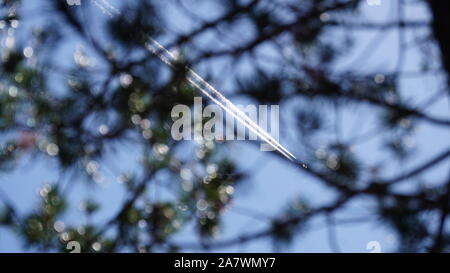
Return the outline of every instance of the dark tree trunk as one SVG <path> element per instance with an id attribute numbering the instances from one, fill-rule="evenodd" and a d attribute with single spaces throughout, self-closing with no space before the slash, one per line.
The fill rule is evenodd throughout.
<path id="1" fill-rule="evenodd" d="M 449 86 L 450 84 L 450 1 L 436 0 L 428 0 L 429 5 L 433 16 L 432 28 L 433 28 L 434 35 L 439 45 L 442 57 L 443 66 L 447 73 L 449 80 Z"/>

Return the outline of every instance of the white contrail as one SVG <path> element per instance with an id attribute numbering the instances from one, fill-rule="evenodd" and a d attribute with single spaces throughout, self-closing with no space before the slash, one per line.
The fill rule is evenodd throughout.
<path id="1" fill-rule="evenodd" d="M 250 130 L 271 146 L 278 151 L 284 156 L 291 160 L 296 160 L 295 156 L 292 154 L 276 140 L 235 105 L 230 101 L 220 92 L 190 68 L 185 66 L 188 72 L 187 77 L 188 81 L 214 102 L 226 111 L 231 114 L 240 122 L 246 126 Z M 150 37 L 149 40 L 153 45 L 147 43 L 147 48 L 157 56 L 165 63 L 173 67 L 173 62 L 177 61 L 177 57 L 154 39 Z M 160 53 L 161 51 L 171 58 L 170 59 Z M 196 81 L 205 86 L 204 88 L 197 84 Z M 158 51 L 155 46 L 159 49 Z"/>
<path id="2" fill-rule="evenodd" d="M 291 153 L 268 133 L 257 124 L 234 104 L 229 100 L 218 90 L 211 85 L 193 70 L 185 65 L 186 72 L 188 72 L 186 76 L 189 83 L 199 90 L 203 94 L 235 118 L 251 131 L 276 150 L 285 157 L 292 161 L 296 161 L 296 157 Z M 170 67 L 174 68 L 178 58 L 157 41 L 149 36 L 150 43 L 146 43 L 146 47 L 163 62 Z M 113 6 L 106 0 L 101 0 L 103 6 L 95 0 L 93 0 L 95 4 L 108 12 L 110 16 L 121 14 L 120 11 Z"/>
<path id="3" fill-rule="evenodd" d="M 197 88 L 199 90 L 206 96 L 219 106 L 230 114 L 240 122 L 244 124 L 247 124 L 242 120 L 240 116 L 239 116 L 228 108 L 215 98 L 203 88 L 190 78 L 187 78 L 190 84 Z M 281 154 L 287 158 L 291 160 L 295 160 L 295 157 L 288 153 L 286 153 L 281 149 L 275 145 L 268 139 L 264 136 L 259 134 L 257 130 L 251 126 L 247 128 L 259 136 L 262 139 L 268 143 Z"/>
<path id="4" fill-rule="evenodd" d="M 106 0 L 101 1 L 104 3 L 101 3 L 96 0 L 91 0 L 91 2 L 95 4 L 104 14 L 106 14 L 111 17 L 115 17 L 114 16 L 113 12 L 117 14 L 120 14 L 120 12 L 114 12 L 115 10 L 113 6 L 107 2 L 105 3 Z"/>
<path id="5" fill-rule="evenodd" d="M 101 0 L 101 1 L 106 8 L 110 10 L 109 11 L 112 13 L 116 13 L 114 14 L 119 15 L 121 14 L 120 11 L 111 4 L 106 0 Z"/>

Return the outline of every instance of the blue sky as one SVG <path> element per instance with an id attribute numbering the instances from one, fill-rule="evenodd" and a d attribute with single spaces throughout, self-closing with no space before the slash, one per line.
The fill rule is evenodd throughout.
<path id="1" fill-rule="evenodd" d="M 270 217 L 279 215 L 280 211 L 289 201 L 303 196 L 316 205 L 331 199 L 332 193 L 297 168 L 270 154 L 261 152 L 255 146 L 240 142 L 228 144 L 229 155 L 240 155 L 235 158 L 243 170 L 255 171 L 251 179 L 237 189 L 233 204 L 226 213 L 221 239 L 230 238 L 237 234 L 259 230 L 267 226 Z M 91 220 L 98 223 L 106 221 L 117 209 L 123 199 L 122 185 L 117 182 L 117 170 L 133 170 L 135 161 L 139 153 L 130 152 L 130 147 L 122 147 L 118 152 L 108 154 L 105 164 L 101 164 L 101 170 L 105 177 L 104 182 L 96 186 L 88 186 L 79 179 L 67 176 L 64 183 L 74 183 L 70 199 L 77 205 L 88 196 L 94 196 L 100 200 L 103 206 L 101 211 Z M 374 203 L 367 199 L 359 199 L 337 215 L 335 219 L 368 219 L 367 222 L 342 225 L 335 227 L 340 248 L 343 252 L 368 252 L 366 246 L 369 241 L 379 241 L 384 252 L 394 251 L 397 243 L 395 234 L 374 218 L 372 214 Z M 38 189 L 45 183 L 53 183 L 61 178 L 56 161 L 50 160 L 34 160 L 25 156 L 16 171 L 0 175 L 0 189 L 10 197 L 22 213 L 29 211 L 38 201 Z M 388 73 L 394 69 L 398 52 L 398 34 L 393 32 L 386 31 L 380 39 L 372 32 L 357 32 L 356 49 L 339 62 L 336 69 L 351 69 L 382 73 Z M 432 157 L 448 145 L 450 137 L 449 133 L 438 128 L 421 126 L 414 137 L 415 145 L 420 151 L 419 156 L 408 165 L 385 162 L 392 171 L 405 170 L 423 160 Z M 297 252 L 331 252 L 327 229 L 322 219 L 317 219 L 309 225 L 307 232 L 300 234 L 286 251 Z M 401 91 L 409 94 L 414 101 L 421 101 L 428 97 L 429 92 L 436 90 L 441 80 L 438 74 L 404 80 L 401 84 Z M 361 134 L 375 127 L 372 110 L 368 108 L 359 110 L 358 116 L 351 112 L 344 113 L 341 120 L 344 136 L 350 136 L 354 134 L 352 125 L 359 116 L 367 117 L 359 128 Z M 370 22 L 390 20 L 395 14 L 395 1 L 381 0 L 381 6 L 362 5 L 362 15 Z M 171 27 L 181 32 L 188 31 L 193 27 L 191 23 L 176 6 L 167 2 L 161 10 Z M 0 252 L 15 252 L 24 251 L 18 238 L 4 229 L 0 229 Z M 220 249 L 219 251 L 265 252 L 274 250 L 270 240 L 262 239 L 242 246 Z M 378 142 L 374 141 L 355 146 L 356 153 L 370 160 L 379 160 Z M 210 1 L 200 1 L 196 11 L 206 18 L 213 18 L 222 12 Z M 420 69 L 420 55 L 415 49 L 407 52 L 406 70 L 416 71 Z M 431 113 L 441 116 L 449 116 L 449 101 L 439 101 L 431 109 Z M 63 220 L 68 223 L 78 223 L 86 221 L 76 205 Z M 425 7 L 418 5 L 406 11 L 409 18 L 428 18 L 428 13 Z M 435 167 L 427 174 L 426 178 L 439 180 L 447 173 L 448 165 Z M 286 139 L 293 127 L 286 125 L 281 132 L 281 140 L 286 142 L 290 150 L 301 156 L 302 148 L 297 146 L 291 147 Z M 191 228 L 188 228 L 175 237 L 174 241 L 185 242 L 195 242 Z M 360 61 L 357 56 L 371 43 L 377 43 L 371 58 Z M 213 78 L 213 84 L 226 91 L 232 89 L 227 77 Z M 292 106 L 286 105 L 281 115 L 288 115 Z M 208 67 L 199 67 L 200 74 L 207 72 Z M 221 63 L 217 62 L 212 65 L 219 71 Z M 32 10 L 33 4 L 28 0 L 28 9 Z M 325 142 L 329 140 L 325 137 L 319 141 Z M 160 189 L 162 197 L 167 193 Z M 188 0 L 187 5 L 194 1 Z M 412 32 L 408 37 L 414 37 Z"/>

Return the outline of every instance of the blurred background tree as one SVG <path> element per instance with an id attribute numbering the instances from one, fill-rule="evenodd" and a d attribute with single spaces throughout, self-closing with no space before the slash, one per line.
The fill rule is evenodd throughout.
<path id="1" fill-rule="evenodd" d="M 372 220 L 395 232 L 398 243 L 394 250 L 410 252 L 441 252 L 449 250 L 450 241 L 447 217 L 450 212 L 449 141 L 450 4 L 445 1 L 423 0 L 364 1 L 360 0 L 220 0 L 116 1 L 96 0 L 76 2 L 67 0 L 0 0 L 0 166 L 2 175 L 19 169 L 26 174 L 21 162 L 51 162 L 51 171 L 59 177 L 38 189 L 39 201 L 14 198 L 9 191 L 14 179 L 3 179 L 0 189 L 0 225 L 20 238 L 25 250 L 65 252 L 68 241 L 78 241 L 82 252 L 163 251 L 217 250 L 248 244 L 256 240 L 270 240 L 278 250 L 319 227 L 326 227 L 331 251 L 341 251 L 335 228 L 340 224 Z M 235 143 L 210 141 L 176 142 L 170 136 L 172 106 L 179 104 L 192 105 L 197 91 L 186 82 L 183 69 L 169 69 L 145 47 L 149 37 L 154 37 L 181 56 L 183 60 L 238 102 L 281 105 L 282 140 L 309 168 L 303 168 L 272 153 L 249 152 L 249 157 L 262 156 L 251 167 L 243 167 L 236 155 L 246 156 L 229 147 Z M 249 195 L 257 172 L 274 159 L 284 167 L 269 169 L 274 174 L 263 182 L 283 188 L 285 173 L 299 173 L 298 190 L 308 182 L 320 186 L 320 202 L 304 193 L 292 198 L 272 216 L 263 215 L 256 209 L 244 209 L 233 199 L 241 191 Z M 223 238 L 226 227 L 239 225 L 224 216 L 233 209 L 263 222 Z M 104 203 L 97 193 L 109 179 L 120 182 L 120 191 L 105 198 L 116 207 L 107 210 L 105 219 L 97 220 Z M 341 217 L 343 211 L 350 215 L 353 204 L 368 206 L 363 217 Z M 371 17 L 370 11 L 383 4 L 390 14 L 387 18 Z M 76 218 L 69 211 L 75 207 L 83 211 L 83 219 Z M 34 176 L 28 178 L 32 187 L 46 179 Z M 80 191 L 74 189 L 80 182 L 86 190 L 79 206 Z M 256 201 L 266 204 L 275 195 Z M 27 209 L 19 208 L 26 202 Z"/>

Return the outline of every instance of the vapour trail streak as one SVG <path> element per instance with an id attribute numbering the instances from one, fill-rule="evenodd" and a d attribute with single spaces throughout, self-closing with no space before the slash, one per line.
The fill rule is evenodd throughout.
<path id="1" fill-rule="evenodd" d="M 285 157 L 292 161 L 297 161 L 295 156 L 292 154 L 276 140 L 249 117 L 230 101 L 220 92 L 189 67 L 184 66 L 188 73 L 186 77 L 190 84 L 202 92 L 206 96 L 235 118 L 251 131 L 276 150 Z M 150 37 L 148 38 L 153 45 L 146 43 L 146 47 L 163 62 L 174 69 L 174 63 L 178 59 L 174 55 L 157 41 Z M 103 6 L 95 0 L 93 0 L 95 4 L 108 12 L 111 17 L 113 17 L 113 13 L 118 16 L 121 12 L 114 7 L 106 0 L 101 0 Z M 205 87 L 201 87 L 202 84 Z M 165 57 L 162 53 L 166 55 Z"/>
<path id="2" fill-rule="evenodd" d="M 203 88 L 190 78 L 188 78 L 189 83 L 195 87 L 199 90 L 206 96 L 223 109 L 230 114 L 240 122 L 244 124 L 246 124 L 239 116 L 228 108 L 224 106 L 221 102 L 216 99 Z M 287 155 L 284 151 L 273 145 L 269 139 L 265 138 L 265 136 L 260 135 L 260 138 L 264 140 L 265 142 L 270 143 L 272 144 L 269 144 L 281 154 L 287 158 L 291 160 L 293 160 L 296 158 L 292 158 L 288 153 Z M 258 135 L 258 132 L 252 126 L 248 126 L 249 130 Z"/>
<path id="3" fill-rule="evenodd" d="M 230 109 L 225 106 L 207 91 L 202 87 L 199 85 L 207 83 L 204 81 L 197 84 L 195 80 L 193 80 L 188 74 L 187 78 L 188 82 L 203 93 L 207 97 L 223 109 L 230 114 L 240 122 L 248 125 L 242 118 Z M 250 126 L 246 126 L 250 130 L 257 135 L 263 140 L 268 143 L 281 154 L 287 158 L 292 160 L 296 158 L 287 153 L 283 150 L 274 145 L 270 139 L 268 139 L 263 135 L 259 135 L 259 133 L 254 127 L 249 125 Z M 147 48 L 153 53 L 160 58 L 160 60 L 169 66 L 175 68 L 173 64 L 168 58 L 163 55 L 151 45 L 147 44 Z"/>
<path id="4" fill-rule="evenodd" d="M 226 111 L 231 114 L 249 129 L 275 149 L 281 153 L 284 156 L 291 160 L 296 160 L 295 156 L 291 153 L 269 134 L 258 125 L 249 117 L 230 101 L 226 97 L 189 67 L 184 67 L 187 69 L 188 73 L 187 77 L 190 83 L 200 90 L 200 91 Z M 147 48 L 148 48 L 165 63 L 173 67 L 173 62 L 177 61 L 177 58 L 157 41 L 151 38 L 149 38 L 153 45 L 147 44 Z M 204 89 L 197 84 L 193 85 L 196 81 L 205 86 Z M 172 60 L 161 54 L 161 51 L 167 55 Z M 155 49 L 154 44 L 159 50 Z"/>
<path id="5" fill-rule="evenodd" d="M 107 5 L 103 2 L 104 3 L 101 3 L 96 0 L 91 0 L 91 2 L 95 5 L 105 14 L 106 14 L 112 18 L 114 15 L 112 11 L 114 11 L 114 9 Z M 115 14 L 119 14 L 121 13 L 117 13 Z M 103 0 L 105 1 L 107 0 Z M 107 6 L 104 6 L 105 5 Z"/>

